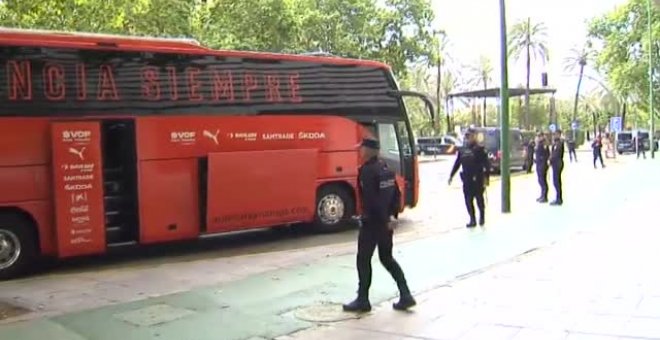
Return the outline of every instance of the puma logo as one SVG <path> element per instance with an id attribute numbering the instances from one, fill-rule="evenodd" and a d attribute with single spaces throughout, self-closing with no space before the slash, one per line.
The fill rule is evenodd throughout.
<path id="1" fill-rule="evenodd" d="M 69 153 L 76 155 L 80 158 L 81 161 L 84 161 L 84 156 L 83 154 L 86 148 L 84 147 L 79 150 L 78 150 L 74 148 L 70 147 L 69 149 Z"/>
<path id="2" fill-rule="evenodd" d="M 203 133 L 204 136 L 209 138 L 209 139 L 213 140 L 216 145 L 220 144 L 218 140 L 219 130 L 216 130 L 215 133 L 213 133 L 207 130 L 204 130 Z"/>

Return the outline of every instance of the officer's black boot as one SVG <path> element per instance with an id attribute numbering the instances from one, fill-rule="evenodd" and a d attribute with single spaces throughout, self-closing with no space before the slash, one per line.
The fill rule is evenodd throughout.
<path id="1" fill-rule="evenodd" d="M 466 225 L 467 228 L 472 228 L 476 227 L 477 223 L 476 224 L 476 219 L 475 217 L 471 217 L 469 222 Z"/>
<path id="2" fill-rule="evenodd" d="M 485 213 L 484 211 L 480 211 L 479 225 L 482 226 L 486 225 L 485 224 Z"/>
<path id="3" fill-rule="evenodd" d="M 400 296 L 399 301 L 393 304 L 393 309 L 397 310 L 402 311 L 406 310 L 416 305 L 416 302 L 407 286 L 403 286 L 400 290 Z"/>
<path id="4" fill-rule="evenodd" d="M 368 294 L 361 294 L 359 293 L 357 298 L 351 302 L 343 305 L 343 310 L 347 312 L 357 312 L 362 313 L 371 311 L 371 305 L 368 298 Z"/>

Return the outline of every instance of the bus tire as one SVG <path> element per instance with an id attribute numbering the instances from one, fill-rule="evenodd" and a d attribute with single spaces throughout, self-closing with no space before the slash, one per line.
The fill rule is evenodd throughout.
<path id="1" fill-rule="evenodd" d="M 35 262 L 38 253 L 36 236 L 33 224 L 15 213 L 0 213 L 0 280 L 12 279 L 27 273 Z"/>
<path id="2" fill-rule="evenodd" d="M 344 186 L 337 184 L 329 184 L 321 187 L 317 192 L 314 221 L 313 226 L 316 231 L 325 233 L 338 231 L 347 226 L 351 220 L 355 212 L 355 201 L 353 197 Z"/>

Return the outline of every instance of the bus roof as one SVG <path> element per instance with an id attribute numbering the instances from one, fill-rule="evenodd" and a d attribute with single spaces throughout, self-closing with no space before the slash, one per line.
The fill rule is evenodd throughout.
<path id="1" fill-rule="evenodd" d="M 0 41 L 2 45 L 59 47 L 72 48 L 139 51 L 194 54 L 200 54 L 268 60 L 284 60 L 343 65 L 355 65 L 386 69 L 390 69 L 389 65 L 376 61 L 346 58 L 331 56 L 321 56 L 317 54 L 308 54 L 304 55 L 263 52 L 224 50 L 216 50 L 203 46 L 196 39 L 180 38 L 160 38 L 124 35 L 87 33 L 7 28 L 0 27 Z"/>

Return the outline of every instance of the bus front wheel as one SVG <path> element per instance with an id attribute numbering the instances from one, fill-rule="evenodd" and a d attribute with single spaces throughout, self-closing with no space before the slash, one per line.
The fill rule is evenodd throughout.
<path id="1" fill-rule="evenodd" d="M 30 223 L 13 213 L 0 213 L 0 280 L 11 279 L 26 273 L 29 268 L 33 264 L 37 254 L 36 240 L 33 227 Z"/>
<path id="2" fill-rule="evenodd" d="M 330 184 L 320 188 L 317 194 L 315 219 L 314 222 L 314 227 L 317 231 L 324 232 L 334 232 L 339 230 L 349 222 L 355 211 L 355 202 L 348 190 L 341 185 L 335 184 Z"/>

